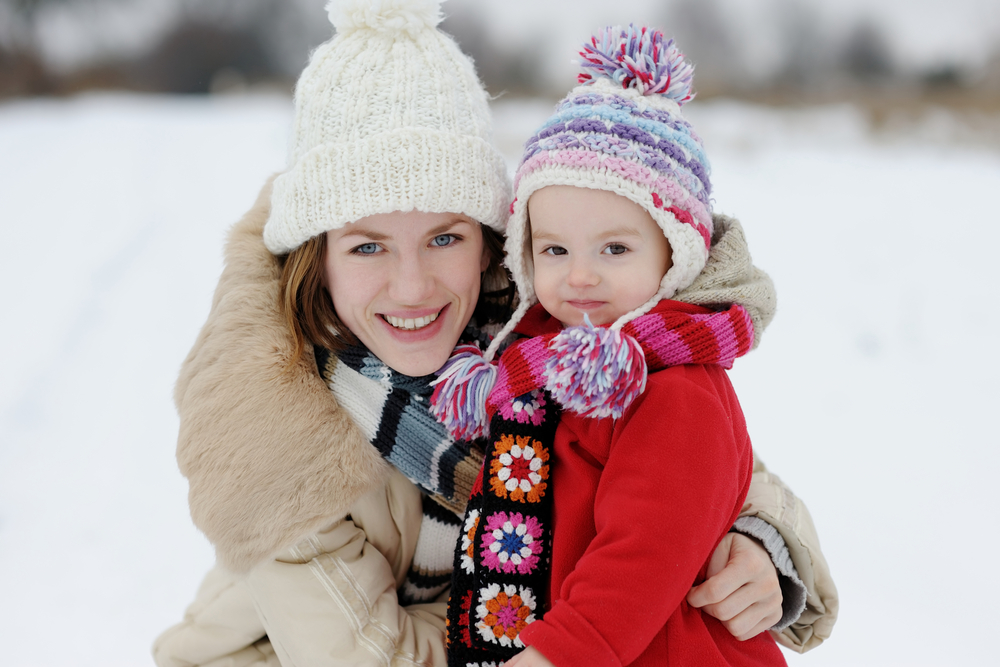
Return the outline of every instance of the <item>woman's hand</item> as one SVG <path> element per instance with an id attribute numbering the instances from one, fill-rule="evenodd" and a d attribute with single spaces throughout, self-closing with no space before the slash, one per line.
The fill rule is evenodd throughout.
<path id="1" fill-rule="evenodd" d="M 713 554 L 707 572 L 708 580 L 690 590 L 687 599 L 689 604 L 720 620 L 730 633 L 742 642 L 777 624 L 782 615 L 782 597 L 777 572 L 769 554 L 756 540 L 738 533 L 728 533 Z"/>
<path id="2" fill-rule="evenodd" d="M 505 667 L 555 667 L 541 652 L 532 647 L 528 647 L 523 651 L 504 663 Z"/>

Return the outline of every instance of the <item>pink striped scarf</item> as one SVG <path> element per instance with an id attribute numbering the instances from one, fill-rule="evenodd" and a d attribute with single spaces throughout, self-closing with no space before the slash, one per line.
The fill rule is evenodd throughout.
<path id="1" fill-rule="evenodd" d="M 432 399 L 432 412 L 454 436 L 467 439 L 487 435 L 489 421 L 497 410 L 517 409 L 518 399 L 538 389 L 546 389 L 563 408 L 587 417 L 620 417 L 636 397 L 644 391 L 647 373 L 682 364 L 717 364 L 730 369 L 734 360 L 750 351 L 754 336 L 752 321 L 746 310 L 737 304 L 719 312 L 677 301 L 663 300 L 650 312 L 627 323 L 620 331 L 585 325 L 564 328 L 538 304 L 529 311 L 514 332 L 529 336 L 513 343 L 503 354 L 497 367 L 486 363 L 475 345 L 460 346 L 440 372 Z"/>

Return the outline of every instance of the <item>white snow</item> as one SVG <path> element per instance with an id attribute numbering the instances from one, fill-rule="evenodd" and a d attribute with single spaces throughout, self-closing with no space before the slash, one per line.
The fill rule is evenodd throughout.
<path id="1" fill-rule="evenodd" d="M 1000 454 L 992 413 L 999 400 L 994 255 L 1000 245 L 994 194 L 1000 191 L 1000 153 L 899 136 L 872 136 L 863 115 L 848 106 L 782 112 L 717 101 L 688 109 L 713 158 L 716 209 L 741 217 L 756 259 L 776 279 L 780 308 L 759 349 L 737 364 L 733 374 L 759 454 L 809 503 L 842 598 L 841 617 L 829 642 L 806 656 L 788 655 L 791 665 L 994 665 L 1000 576 L 993 560 L 1000 544 L 990 518 Z M 0 226 L 5 250 L 0 275 L 5 314 L 0 327 L 0 626 L 4 666 L 149 665 L 149 646 L 158 632 L 178 621 L 212 559 L 211 548 L 189 521 L 185 485 L 173 457 L 177 423 L 170 392 L 179 366 L 206 315 L 218 274 L 225 231 L 251 204 L 267 175 L 283 167 L 291 104 L 282 97 L 188 98 L 90 96 L 61 101 L 18 101 L 0 105 Z M 501 101 L 496 108 L 499 141 L 513 161 L 526 134 L 549 112 L 549 104 Z"/>

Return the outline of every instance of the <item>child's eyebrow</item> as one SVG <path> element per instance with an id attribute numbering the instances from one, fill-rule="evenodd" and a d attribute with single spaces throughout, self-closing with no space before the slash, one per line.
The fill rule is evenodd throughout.
<path id="1" fill-rule="evenodd" d="M 642 235 L 636 228 L 628 226 L 619 226 L 607 230 L 600 233 L 599 238 L 603 239 L 611 237 L 638 236 Z M 559 240 L 560 235 L 552 232 L 543 231 L 536 233 L 532 230 L 531 240 Z"/>
<path id="2" fill-rule="evenodd" d="M 604 238 L 616 236 L 641 236 L 641 234 L 636 228 L 627 226 L 620 226 L 608 230 L 602 233 L 599 237 Z"/>

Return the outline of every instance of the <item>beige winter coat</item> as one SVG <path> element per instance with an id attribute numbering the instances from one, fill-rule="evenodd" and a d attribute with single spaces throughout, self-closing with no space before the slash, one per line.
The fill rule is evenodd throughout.
<path id="1" fill-rule="evenodd" d="M 400 608 L 396 596 L 414 555 L 421 519 L 420 491 L 382 459 L 338 404 L 315 370 L 315 360 L 309 353 L 287 372 L 293 346 L 277 307 L 280 266 L 262 243 L 262 230 L 268 216 L 270 187 L 266 186 L 247 215 L 232 229 L 226 251 L 226 265 L 214 296 L 211 313 L 183 366 L 174 395 L 181 419 L 177 456 L 182 473 L 189 479 L 191 517 L 216 548 L 218 565 L 209 572 L 182 622 L 163 633 L 154 644 L 154 659 L 160 667 L 203 665 L 214 667 L 356 665 L 445 665 L 444 630 L 446 594 L 435 603 Z M 808 607 L 799 622 L 783 632 L 779 641 L 799 651 L 810 649 L 828 636 L 836 615 L 836 594 L 807 510 L 791 492 L 760 466 L 755 472 L 748 513 L 761 516 L 779 530 L 809 591 Z M 749 307 L 761 331 L 773 312 L 772 291 L 753 287 L 761 278 L 751 265 L 737 224 L 731 235 L 739 280 L 747 284 Z M 708 276 L 692 287 L 691 301 L 726 288 L 724 276 Z"/>

